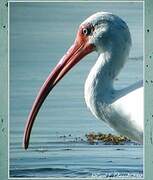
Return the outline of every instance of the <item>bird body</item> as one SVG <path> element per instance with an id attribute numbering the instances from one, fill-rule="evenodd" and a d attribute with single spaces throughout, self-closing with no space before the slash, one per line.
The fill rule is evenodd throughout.
<path id="1" fill-rule="evenodd" d="M 112 51 L 110 55 L 107 51 L 105 53 L 101 52 L 99 55 L 98 59 L 95 64 L 92 68 L 89 74 L 85 83 L 85 88 L 84 93 L 85 99 L 87 106 L 95 117 L 102 120 L 120 134 L 126 136 L 135 141 L 143 143 L 143 119 L 144 115 L 143 108 L 143 83 L 144 82 L 140 81 L 127 87 L 123 89 L 117 90 L 114 89 L 114 81 L 120 70 L 124 64 L 121 63 L 126 63 L 126 59 L 127 57 L 122 54 L 118 53 L 118 58 L 116 54 L 114 57 Z M 116 62 L 116 57 L 118 61 L 118 65 Z"/>
<path id="2" fill-rule="evenodd" d="M 67 72 L 85 56 L 95 50 L 98 54 L 98 59 L 95 64 L 92 68 L 89 74 L 85 83 L 85 99 L 87 106 L 95 117 L 102 120 L 119 133 L 126 136 L 135 141 L 142 143 L 143 141 L 143 92 L 142 81 L 120 90 L 114 89 L 114 81 L 117 76 L 124 65 L 128 58 L 131 45 L 131 36 L 127 25 L 122 19 L 117 16 L 110 13 L 104 12 L 100 12 L 91 16 L 84 21 L 80 26 L 77 35 L 76 39 L 71 47 L 63 57 L 52 71 L 44 83 L 39 92 L 35 100 L 29 115 L 25 130 L 24 137 L 24 148 L 27 149 L 28 147 L 30 135 L 34 121 L 40 108 L 48 94 Z"/>
<path id="3" fill-rule="evenodd" d="M 134 85 L 130 86 L 130 88 L 125 88 L 121 90 L 115 90 L 112 85 L 105 87 L 98 92 L 95 87 L 98 83 L 102 84 L 104 83 L 97 81 L 96 83 L 96 78 L 94 78 L 93 82 L 91 82 L 92 80 L 91 75 L 92 77 L 92 71 L 91 71 L 86 81 L 85 86 L 85 99 L 87 106 L 95 117 L 103 121 L 115 130 L 120 134 L 126 136 L 135 141 L 143 143 L 143 119 L 144 115 L 143 108 L 143 91 L 142 82 L 135 83 Z M 103 96 L 102 94 L 103 91 Z"/>

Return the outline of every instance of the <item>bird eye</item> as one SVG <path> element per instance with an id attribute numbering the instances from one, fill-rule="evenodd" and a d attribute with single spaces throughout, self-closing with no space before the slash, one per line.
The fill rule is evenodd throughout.
<path id="1" fill-rule="evenodd" d="M 83 28 L 82 33 L 83 31 L 83 34 L 87 36 L 90 35 L 91 31 L 91 29 L 87 28 Z"/>

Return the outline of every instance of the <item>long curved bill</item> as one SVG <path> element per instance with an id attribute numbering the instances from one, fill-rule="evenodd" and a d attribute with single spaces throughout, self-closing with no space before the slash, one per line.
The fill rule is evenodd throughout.
<path id="1" fill-rule="evenodd" d="M 81 42 L 76 40 L 69 50 L 67 52 L 62 58 L 53 70 L 45 81 L 40 90 L 34 102 L 31 110 L 29 114 L 27 122 L 24 133 L 23 143 L 23 147 L 26 149 L 28 148 L 30 136 L 33 124 L 36 117 L 41 106 L 48 95 L 53 88 L 68 71 L 76 64 L 86 55 L 93 51 L 94 49 L 94 45 L 90 44 L 89 44 L 85 41 L 81 41 Z"/>

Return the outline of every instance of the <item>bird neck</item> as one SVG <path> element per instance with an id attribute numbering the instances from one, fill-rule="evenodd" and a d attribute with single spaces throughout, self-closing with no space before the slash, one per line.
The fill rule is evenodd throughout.
<path id="1" fill-rule="evenodd" d="M 125 62 L 127 55 L 126 53 L 119 53 L 115 51 L 113 53 L 112 51 L 110 52 L 106 51 L 108 52 L 100 53 L 100 54 L 97 61 L 91 70 L 87 78 L 85 85 L 85 99 L 88 107 L 98 102 L 106 104 L 112 102 L 114 90 L 113 85 L 114 80 L 122 68 Z"/>

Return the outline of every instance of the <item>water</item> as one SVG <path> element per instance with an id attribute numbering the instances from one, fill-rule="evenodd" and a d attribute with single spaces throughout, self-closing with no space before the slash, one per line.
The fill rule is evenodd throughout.
<path id="1" fill-rule="evenodd" d="M 40 87 L 51 70 L 73 42 L 78 25 L 86 18 L 90 15 L 98 11 L 108 11 L 117 14 L 128 23 L 132 35 L 133 43 L 130 55 L 130 59 L 116 81 L 116 88 L 121 88 L 130 84 L 143 78 L 143 35 L 143 22 L 142 3 L 114 3 L 109 3 L 11 3 L 10 17 L 10 176 L 13 177 L 143 177 L 143 146 L 133 143 L 129 143 L 122 145 L 106 145 L 102 143 L 91 145 L 86 141 L 85 134 L 91 132 L 111 133 L 116 134 L 113 130 L 102 122 L 95 119 L 87 109 L 84 100 L 84 82 L 92 66 L 97 58 L 97 54 L 94 53 L 88 56 L 73 69 L 58 85 L 52 92 L 45 102 L 39 113 L 33 128 L 29 149 L 26 152 L 22 147 L 23 132 L 26 120 L 34 99 Z"/>

